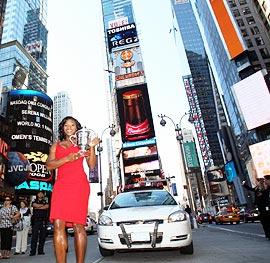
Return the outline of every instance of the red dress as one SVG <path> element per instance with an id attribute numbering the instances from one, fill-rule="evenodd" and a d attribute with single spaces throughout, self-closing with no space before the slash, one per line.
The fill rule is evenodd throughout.
<path id="1" fill-rule="evenodd" d="M 53 188 L 51 203 L 50 218 L 52 222 L 56 219 L 60 219 L 66 222 L 66 225 L 69 226 L 73 225 L 73 223 L 86 224 L 86 220 L 88 209 L 88 202 L 90 191 L 90 185 L 83 167 L 83 156 L 77 160 L 70 162 L 68 162 L 58 168 L 57 178 Z M 57 142 L 55 155 L 56 159 L 60 159 L 68 155 L 73 152 L 76 153 L 80 150 L 79 147 L 73 145 L 68 148 L 64 148 Z"/>

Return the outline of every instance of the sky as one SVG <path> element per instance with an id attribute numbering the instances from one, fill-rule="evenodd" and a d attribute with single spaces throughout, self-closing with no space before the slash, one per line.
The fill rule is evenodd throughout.
<path id="1" fill-rule="evenodd" d="M 85 126 L 94 130 L 99 134 L 109 125 L 108 106 L 108 85 L 105 58 L 105 49 L 102 19 L 101 0 L 77 0 L 74 4 L 74 0 L 62 0 L 52 1 L 48 0 L 48 72 L 49 76 L 48 83 L 48 93 L 51 97 L 58 92 L 64 90 L 68 92 L 72 100 L 74 116 Z M 177 50 L 173 34 L 168 32 L 173 26 L 170 0 L 133 0 L 135 15 L 143 58 L 153 118 L 157 140 L 158 149 L 166 176 L 174 176 L 180 173 L 179 154 L 179 146 L 175 138 L 174 125 L 168 120 L 166 127 L 160 127 L 158 114 L 166 114 L 178 123 L 182 115 L 189 109 L 182 81 L 182 75 L 188 74 L 186 58 L 182 48 Z M 181 127 L 192 128 L 185 117 Z M 179 30 L 175 33 L 179 35 Z"/>

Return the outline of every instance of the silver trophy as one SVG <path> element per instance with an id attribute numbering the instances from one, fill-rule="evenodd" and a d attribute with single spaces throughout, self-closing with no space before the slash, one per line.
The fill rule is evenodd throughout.
<path id="1" fill-rule="evenodd" d="M 88 129 L 85 127 L 84 127 L 79 130 L 73 135 L 69 138 L 73 145 L 75 145 L 79 146 L 80 150 L 80 153 L 83 155 L 89 148 L 89 142 L 94 139 L 97 135 L 96 134 L 93 130 L 89 129 Z"/>

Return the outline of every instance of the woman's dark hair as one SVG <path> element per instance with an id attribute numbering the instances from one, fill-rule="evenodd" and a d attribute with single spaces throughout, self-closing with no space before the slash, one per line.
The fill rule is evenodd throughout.
<path id="1" fill-rule="evenodd" d="M 64 126 L 67 121 L 68 120 L 72 120 L 74 121 L 76 125 L 76 129 L 78 130 L 82 128 L 82 127 L 78 120 L 77 120 L 71 116 L 66 116 L 59 124 L 58 128 L 59 136 L 59 140 L 61 141 L 65 139 Z"/>
<path id="2" fill-rule="evenodd" d="M 22 200 L 21 199 L 20 204 L 21 202 L 25 204 L 26 208 L 28 206 L 28 202 L 26 200 Z"/>

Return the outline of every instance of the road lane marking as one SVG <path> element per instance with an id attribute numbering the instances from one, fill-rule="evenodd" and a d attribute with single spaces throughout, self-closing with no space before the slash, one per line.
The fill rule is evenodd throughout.
<path id="1" fill-rule="evenodd" d="M 222 230 L 230 232 L 242 234 L 254 236 L 258 237 L 262 237 L 264 238 L 265 236 L 261 234 L 257 234 L 246 232 L 235 230 L 233 230 L 225 228 L 215 226 L 215 227 L 212 226 L 212 228 L 216 228 Z M 207 226 L 210 227 L 211 227 L 211 226 Z"/>

